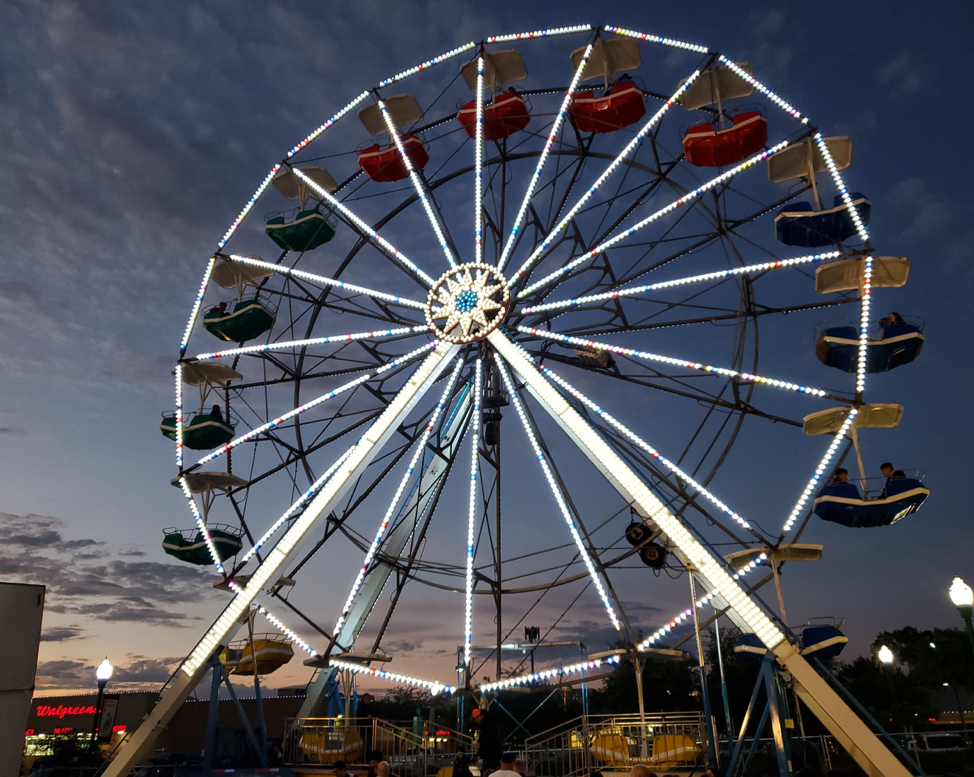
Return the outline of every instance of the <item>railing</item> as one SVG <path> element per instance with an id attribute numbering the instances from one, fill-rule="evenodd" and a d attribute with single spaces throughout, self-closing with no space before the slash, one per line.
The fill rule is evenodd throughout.
<path id="1" fill-rule="evenodd" d="M 325 766 L 337 760 L 344 760 L 347 765 L 366 765 L 372 750 L 378 750 L 398 777 L 424 777 L 452 764 L 459 749 L 469 753 L 472 749 L 471 737 L 448 728 L 422 720 L 408 721 L 389 721 L 374 719 L 316 718 L 301 718 L 288 721 L 284 750 L 284 763 L 288 765 Z"/>
<path id="2" fill-rule="evenodd" d="M 703 715 L 697 712 L 675 712 L 671 713 L 647 713 L 642 720 L 638 714 L 620 715 L 584 716 L 526 740 L 525 756 L 529 766 L 538 777 L 584 777 L 595 771 L 610 769 L 628 772 L 634 763 L 644 763 L 665 770 L 702 764 L 706 750 Z"/>

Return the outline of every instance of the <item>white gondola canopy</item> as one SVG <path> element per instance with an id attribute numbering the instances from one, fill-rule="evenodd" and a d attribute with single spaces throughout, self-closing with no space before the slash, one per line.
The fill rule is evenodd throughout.
<path id="1" fill-rule="evenodd" d="M 811 172 L 820 173 L 829 171 L 829 167 L 818 145 L 813 139 L 809 138 L 806 142 L 790 146 L 771 156 L 768 161 L 768 172 L 770 181 L 777 183 L 809 176 Z M 852 139 L 848 136 L 825 137 L 825 143 L 837 170 L 843 170 L 850 166 L 852 157 Z"/>
<path id="2" fill-rule="evenodd" d="M 753 87 L 736 73 L 728 67 L 708 68 L 686 89 L 679 102 L 685 110 L 693 110 L 724 100 L 750 96 L 753 91 Z M 753 75 L 753 68 L 748 62 L 741 62 L 736 65 L 749 75 Z"/>
<path id="3" fill-rule="evenodd" d="M 256 282 L 274 275 L 273 269 L 231 260 L 223 258 L 215 265 L 210 278 L 221 287 L 227 289 L 239 288 L 248 284 L 256 285 Z M 260 256 L 253 255 L 245 257 L 259 262 L 263 261 Z"/>
<path id="4" fill-rule="evenodd" d="M 424 112 L 415 98 L 409 94 L 401 94 L 383 98 L 383 104 L 393 124 L 397 130 L 419 121 L 424 117 Z M 361 110 L 358 115 L 359 119 L 371 135 L 378 137 L 389 133 L 389 127 L 379 105 L 375 103 Z"/>
<path id="5" fill-rule="evenodd" d="M 276 189 L 287 199 L 300 201 L 302 208 L 310 197 L 316 196 L 313 188 L 305 181 L 300 178 L 291 170 L 284 170 L 276 175 L 272 182 Z M 313 165 L 298 168 L 302 174 L 327 192 L 331 193 L 337 190 L 338 184 L 328 171 L 320 166 Z"/>
<path id="6" fill-rule="evenodd" d="M 816 270 L 816 292 L 824 294 L 846 291 L 859 291 L 864 269 L 863 259 L 848 259 L 821 265 Z M 897 257 L 881 256 L 873 258 L 872 264 L 871 287 L 876 288 L 899 288 L 905 286 L 908 281 L 910 269 L 910 260 L 906 257 Z"/>
<path id="7" fill-rule="evenodd" d="M 522 55 L 515 49 L 509 49 L 484 54 L 484 82 L 485 88 L 494 89 L 502 85 L 521 81 L 527 78 L 528 74 Z M 478 60 L 475 58 L 463 66 L 461 73 L 465 81 L 472 92 L 477 93 Z"/>
<path id="8" fill-rule="evenodd" d="M 191 492 L 196 494 L 212 492 L 217 490 L 228 491 L 246 486 L 248 482 L 238 476 L 225 472 L 193 472 L 171 479 L 172 485 L 181 488 L 182 486 L 181 480 L 185 480 L 186 486 Z"/>
<path id="9" fill-rule="evenodd" d="M 899 425 L 903 412 L 903 406 L 896 404 L 877 404 L 862 404 L 849 430 L 863 428 L 893 428 Z M 803 428 L 805 436 L 814 436 L 826 434 L 835 434 L 840 430 L 848 415 L 850 408 L 831 408 L 810 414 L 803 418 Z"/>
<path id="10" fill-rule="evenodd" d="M 633 71 L 642 65 L 638 41 L 627 38 L 618 38 L 597 41 L 592 50 L 583 73 L 582 80 L 609 78 L 618 73 Z M 587 47 L 582 47 L 572 51 L 571 58 L 573 66 L 577 71 Z"/>
<path id="11" fill-rule="evenodd" d="M 205 362 L 188 362 L 183 364 L 183 381 L 188 385 L 196 387 L 214 384 L 238 381 L 242 380 L 242 375 L 224 363 L 216 361 L 209 361 Z"/>

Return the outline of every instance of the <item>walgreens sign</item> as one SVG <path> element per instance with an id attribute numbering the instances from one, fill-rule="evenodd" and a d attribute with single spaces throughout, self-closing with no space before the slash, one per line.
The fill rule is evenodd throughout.
<path id="1" fill-rule="evenodd" d="M 35 710 L 37 717 L 55 717 L 61 719 L 71 716 L 90 715 L 96 714 L 97 710 L 94 705 L 81 706 L 47 705 L 39 705 Z"/>

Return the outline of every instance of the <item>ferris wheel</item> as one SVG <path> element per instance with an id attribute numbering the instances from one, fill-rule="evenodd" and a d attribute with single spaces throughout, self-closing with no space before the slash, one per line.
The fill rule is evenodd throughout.
<path id="1" fill-rule="evenodd" d="M 875 255 L 866 230 L 872 205 L 843 182 L 853 154 L 849 137 L 827 137 L 747 65 L 702 46 L 610 26 L 581 26 L 488 37 L 457 47 L 365 90 L 274 164 L 207 262 L 175 366 L 175 404 L 159 428 L 176 443 L 177 485 L 189 503 L 187 523 L 165 530 L 164 550 L 182 563 L 213 564 L 232 600 L 175 673 L 149 723 L 162 724 L 244 624 L 265 618 L 318 669 L 301 714 L 312 714 L 329 678 L 339 669 L 449 694 L 462 689 L 480 694 L 590 669 L 598 660 L 503 676 L 499 648 L 545 596 L 564 589 L 596 601 L 607 625 L 637 651 L 653 650 L 693 615 L 684 609 L 651 635 L 626 604 L 625 589 L 637 576 L 681 572 L 740 627 L 771 649 L 833 733 L 889 775 L 901 769 L 836 695 L 802 657 L 802 647 L 778 617 L 755 599 L 744 578 L 756 568 L 816 553 L 794 541 L 812 515 L 851 526 L 888 524 L 918 509 L 927 493 L 918 477 L 904 475 L 878 493 L 862 483 L 826 483 L 839 457 L 859 448 L 858 428 L 896 426 L 902 407 L 865 403 L 866 375 L 909 364 L 923 349 L 922 325 L 900 318 L 878 337 L 870 334 L 872 290 L 906 284 L 909 261 Z M 749 465 L 732 454 L 743 437 L 773 427 L 819 462 L 795 484 L 792 510 L 768 517 L 759 501 L 733 506 L 719 488 L 724 471 L 748 478 Z M 397 631 L 397 607 L 409 595 L 435 598 L 439 617 L 454 621 L 461 669 L 455 681 L 453 658 L 418 678 L 383 669 L 383 647 Z M 810 334 L 826 307 L 853 320 L 820 328 L 807 346 L 819 359 L 817 383 L 792 378 L 795 344 L 782 348 L 773 333 L 799 318 Z M 346 585 L 329 576 L 327 602 L 313 589 L 301 600 L 302 578 L 328 553 L 332 567 L 357 559 Z M 280 637 L 250 638 L 234 654 L 256 674 L 265 642 L 273 669 L 286 662 Z M 482 678 L 477 641 L 496 645 L 492 680 Z M 130 743 L 119 770 L 151 742 L 151 726 Z M 794 479 L 795 467 L 781 459 L 763 478 Z"/>

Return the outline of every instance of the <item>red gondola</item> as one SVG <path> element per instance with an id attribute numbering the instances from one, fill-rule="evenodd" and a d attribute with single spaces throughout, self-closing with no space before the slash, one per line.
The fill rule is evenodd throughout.
<path id="1" fill-rule="evenodd" d="M 604 133 L 616 131 L 636 122 L 645 115 L 645 104 L 641 91 L 631 83 L 620 83 L 612 86 L 608 95 L 601 97 L 595 97 L 592 91 L 578 92 L 573 99 L 570 111 L 579 131 L 589 133 Z"/>
<path id="2" fill-rule="evenodd" d="M 483 140 L 498 140 L 506 138 L 516 132 L 524 129 L 530 121 L 530 115 L 522 97 L 515 92 L 507 92 L 496 98 L 493 103 L 484 106 L 483 115 Z M 470 139 L 476 137 L 476 121 L 477 115 L 476 100 L 462 105 L 457 117 Z"/>
<path id="3" fill-rule="evenodd" d="M 733 118 L 732 127 L 718 131 L 711 123 L 700 124 L 690 128 L 683 139 L 683 146 L 687 161 L 696 166 L 716 167 L 739 163 L 748 156 L 761 150 L 767 142 L 768 131 L 766 118 L 756 111 L 740 112 Z"/>
<path id="4" fill-rule="evenodd" d="M 358 163 L 371 179 L 378 182 L 393 182 L 402 180 L 408 177 L 408 171 L 395 143 L 383 148 L 376 144 L 363 149 L 359 154 Z M 401 138 L 404 149 L 414 168 L 423 169 L 429 160 L 429 155 L 419 138 L 413 134 L 404 134 Z"/>

